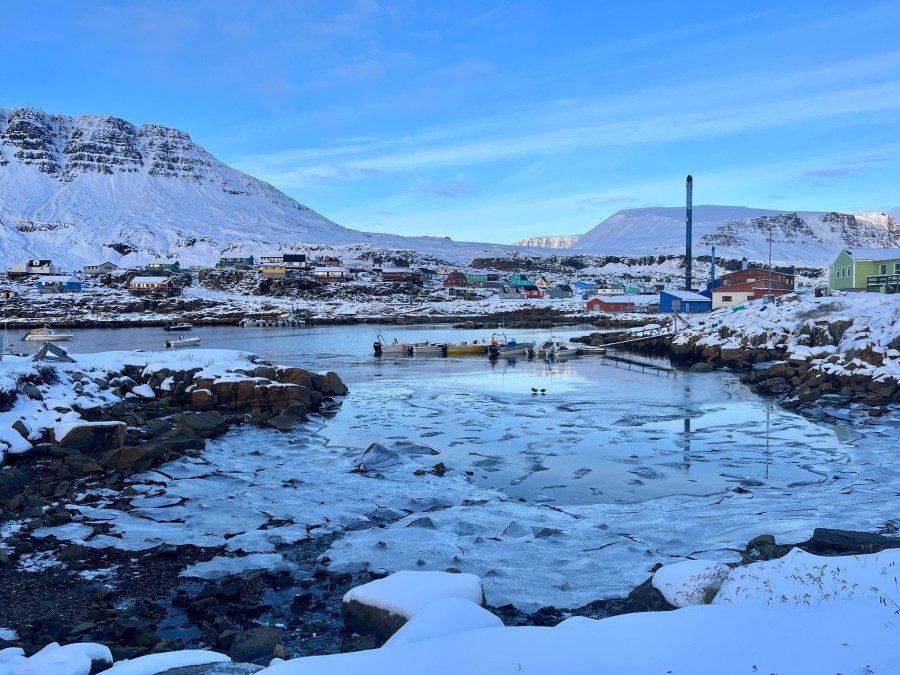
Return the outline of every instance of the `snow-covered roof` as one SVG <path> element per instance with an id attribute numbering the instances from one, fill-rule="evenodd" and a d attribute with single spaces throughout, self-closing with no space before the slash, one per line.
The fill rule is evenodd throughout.
<path id="1" fill-rule="evenodd" d="M 605 303 L 623 303 L 634 304 L 634 296 L 628 296 L 624 295 L 610 296 L 596 296 L 588 301 L 598 300 Z"/>
<path id="2" fill-rule="evenodd" d="M 159 284 L 169 282 L 169 277 L 151 276 L 137 276 L 132 279 L 131 284 Z"/>
<path id="3" fill-rule="evenodd" d="M 709 302 L 710 298 L 700 294 L 688 291 L 667 290 L 662 292 L 685 301 L 705 301 Z"/>
<path id="4" fill-rule="evenodd" d="M 900 248 L 862 248 L 858 249 L 846 249 L 846 251 L 853 259 L 858 261 L 865 260 L 872 260 L 893 259 L 900 258 Z"/>
<path id="5" fill-rule="evenodd" d="M 417 271 L 407 267 L 405 268 L 383 268 L 382 273 L 385 274 L 411 274 Z"/>
<path id="6" fill-rule="evenodd" d="M 79 280 L 76 277 L 72 276 L 64 276 L 46 275 L 40 277 L 40 283 L 68 283 Z"/>

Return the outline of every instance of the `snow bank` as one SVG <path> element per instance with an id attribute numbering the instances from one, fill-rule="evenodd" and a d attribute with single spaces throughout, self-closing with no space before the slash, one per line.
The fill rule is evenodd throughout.
<path id="1" fill-rule="evenodd" d="M 451 573 L 435 571 L 400 571 L 382 579 L 375 580 L 352 589 L 344 595 L 344 602 L 356 601 L 366 605 L 376 607 L 400 616 L 410 618 L 434 600 L 449 598 L 460 598 L 480 605 L 483 597 L 481 581 L 477 575 L 465 573 Z"/>

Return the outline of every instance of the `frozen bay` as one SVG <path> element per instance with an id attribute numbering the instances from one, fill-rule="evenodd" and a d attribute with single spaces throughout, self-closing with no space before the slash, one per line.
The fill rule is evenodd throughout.
<path id="1" fill-rule="evenodd" d="M 490 603 L 512 602 L 525 609 L 550 604 L 569 607 L 625 593 L 648 576 L 651 565 L 696 554 L 731 561 L 752 537 L 769 532 L 784 542 L 805 540 L 816 526 L 874 530 L 895 516 L 892 505 L 899 477 L 893 461 L 897 434 L 890 418 L 870 426 L 849 415 L 835 424 L 807 419 L 752 394 L 728 373 L 671 372 L 665 362 L 634 363 L 589 357 L 554 364 L 520 359 L 491 364 L 484 358 L 372 358 L 372 326 L 303 329 L 198 329 L 205 345 L 245 349 L 283 364 L 338 372 L 352 390 L 337 413 L 289 433 L 245 428 L 210 443 L 201 460 L 185 459 L 136 478 L 136 509 L 125 515 L 102 505 L 81 508 L 86 517 L 113 520 L 111 537 L 95 537 L 88 544 L 143 549 L 162 542 L 225 543 L 230 551 L 280 556 L 290 566 L 290 542 L 325 532 L 342 532 L 328 553 L 333 570 L 457 568 L 483 576 Z M 426 328 L 385 330 L 388 339 L 484 339 L 490 332 Z M 353 472 L 353 461 L 373 441 L 398 453 L 374 475 Z M 445 477 L 414 473 L 440 462 L 449 469 Z M 120 331 L 86 331 L 78 346 L 95 333 L 106 341 Z M 156 340 L 162 332 L 140 329 L 141 339 Z M 519 340 L 547 333 L 516 331 Z"/>

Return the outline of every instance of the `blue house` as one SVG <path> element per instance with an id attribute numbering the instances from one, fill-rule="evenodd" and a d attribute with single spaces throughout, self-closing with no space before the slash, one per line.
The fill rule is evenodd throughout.
<path id="1" fill-rule="evenodd" d="M 598 284 L 592 281 L 578 280 L 571 286 L 575 291 L 584 293 L 585 292 L 592 292 L 598 290 Z"/>
<path id="2" fill-rule="evenodd" d="M 686 313 L 697 313 L 710 312 L 712 303 L 711 298 L 700 294 L 688 291 L 662 291 L 660 294 L 660 306 L 659 311 L 662 313 L 671 313 L 675 312 Z"/>
<path id="3" fill-rule="evenodd" d="M 82 290 L 82 283 L 77 277 L 71 276 L 42 276 L 37 285 L 39 292 L 44 293 L 76 292 Z"/>

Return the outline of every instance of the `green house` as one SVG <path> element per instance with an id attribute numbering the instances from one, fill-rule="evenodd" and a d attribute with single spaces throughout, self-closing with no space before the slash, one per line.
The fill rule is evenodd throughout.
<path id="1" fill-rule="evenodd" d="M 176 260 L 157 260 L 147 265 L 147 269 L 157 271 L 161 270 L 178 271 L 180 270 L 180 263 Z"/>
<path id="2" fill-rule="evenodd" d="M 828 268 L 828 290 L 844 290 L 894 292 L 900 289 L 900 249 L 851 249 L 843 250 Z"/>

